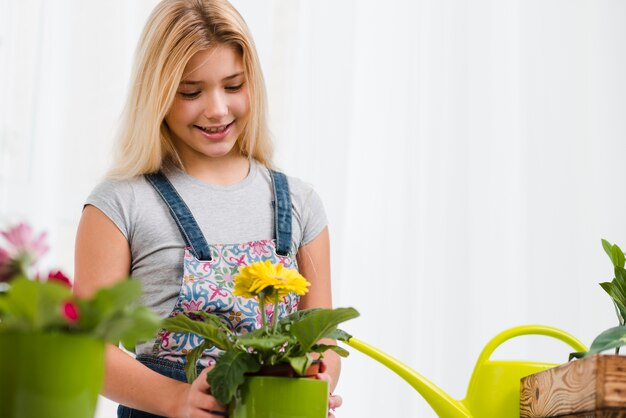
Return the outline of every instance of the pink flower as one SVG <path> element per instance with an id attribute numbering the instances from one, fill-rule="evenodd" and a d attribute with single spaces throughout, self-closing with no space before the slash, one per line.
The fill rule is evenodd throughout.
<path id="1" fill-rule="evenodd" d="M 62 314 L 65 319 L 69 322 L 71 323 L 75 323 L 78 319 L 79 317 L 79 313 L 77 305 L 74 302 L 68 301 L 62 305 Z"/>
<path id="2" fill-rule="evenodd" d="M 69 286 L 67 287 L 72 287 L 72 284 L 69 278 L 63 274 L 60 270 L 56 270 L 58 271 L 50 271 L 48 274 L 48 281 L 52 281 L 60 283 Z"/>
<path id="3" fill-rule="evenodd" d="M 274 314 L 274 310 L 270 307 L 266 307 L 265 311 L 266 315 L 266 322 L 271 323 L 273 319 Z M 256 317 L 256 319 L 257 325 L 262 326 L 263 324 L 262 316 L 261 315 L 260 310 L 257 310 Z"/>
<path id="4" fill-rule="evenodd" d="M 161 347 L 164 348 L 168 348 L 170 344 L 170 340 L 169 338 L 171 334 L 171 332 L 167 331 L 165 331 L 160 334 L 161 340 Z"/>
<path id="5" fill-rule="evenodd" d="M 182 303 L 184 307 L 186 310 L 191 312 L 193 311 L 197 311 L 201 310 L 201 305 L 202 305 L 201 301 L 197 300 L 198 301 L 185 301 Z"/>
<path id="6" fill-rule="evenodd" d="M 1 233 L 8 243 L 12 245 L 13 249 L 12 254 L 14 258 L 26 258 L 28 263 L 32 265 L 36 263 L 38 259 L 48 251 L 48 247 L 45 241 L 47 233 L 43 232 L 38 236 L 34 236 L 31 226 L 25 223 L 21 223 L 6 231 L 2 231 Z"/>
<path id="7" fill-rule="evenodd" d="M 266 247 L 265 242 L 254 242 L 250 244 L 250 245 L 252 249 L 252 253 L 255 255 L 259 255 L 261 256 L 269 253 L 269 252 Z"/>

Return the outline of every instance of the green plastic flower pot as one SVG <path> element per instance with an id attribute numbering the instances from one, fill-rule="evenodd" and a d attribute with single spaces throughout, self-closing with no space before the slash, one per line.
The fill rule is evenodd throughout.
<path id="1" fill-rule="evenodd" d="M 247 378 L 241 389 L 241 396 L 231 405 L 230 418 L 326 418 L 328 414 L 328 382 L 324 381 L 306 378 L 275 377 L 269 376 L 252 376 Z"/>
<path id="2" fill-rule="evenodd" d="M 0 401 L 3 417 L 12 418 L 92 418 L 95 414 L 98 395 L 102 385 L 104 369 L 104 342 L 86 336 L 58 334 L 33 333 L 35 334 L 0 334 Z"/>

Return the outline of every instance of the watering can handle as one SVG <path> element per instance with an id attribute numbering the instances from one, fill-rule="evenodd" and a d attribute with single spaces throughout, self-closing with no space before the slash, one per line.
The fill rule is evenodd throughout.
<path id="1" fill-rule="evenodd" d="M 485 346 L 478 359 L 477 364 L 481 364 L 488 360 L 495 349 L 506 341 L 515 337 L 526 335 L 543 335 L 555 338 L 564 342 L 577 351 L 586 351 L 588 350 L 586 346 L 576 338 L 570 334 L 557 328 L 541 325 L 524 325 L 522 326 L 514 327 L 504 331 L 497 335 Z"/>

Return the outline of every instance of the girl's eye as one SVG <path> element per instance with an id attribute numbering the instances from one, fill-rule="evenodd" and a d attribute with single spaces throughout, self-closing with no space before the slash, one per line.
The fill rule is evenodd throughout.
<path id="1" fill-rule="evenodd" d="M 197 98 L 200 94 L 200 91 L 195 91 L 197 92 L 186 93 L 188 92 L 180 92 L 179 94 L 185 99 L 193 99 Z"/>
<path id="2" fill-rule="evenodd" d="M 226 86 L 225 89 L 230 92 L 236 92 L 238 91 L 242 88 L 243 84 L 242 82 L 241 84 L 233 86 Z"/>

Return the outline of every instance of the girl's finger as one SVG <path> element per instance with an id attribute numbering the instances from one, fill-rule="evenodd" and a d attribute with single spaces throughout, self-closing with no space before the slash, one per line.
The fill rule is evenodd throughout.
<path id="1" fill-rule="evenodd" d="M 329 397 L 329 409 L 333 409 L 332 410 L 341 406 L 343 402 L 342 397 L 338 395 L 332 395 L 332 393 Z"/>
<path id="2" fill-rule="evenodd" d="M 323 372 L 321 373 L 317 373 L 316 375 L 316 379 L 321 380 L 323 380 L 329 382 L 329 385 L 332 381 L 332 380 L 331 376 L 327 373 Z"/>
<path id="3" fill-rule="evenodd" d="M 193 385 L 197 385 L 196 387 L 201 391 L 206 393 L 210 393 L 210 385 L 208 384 L 206 376 L 209 371 L 214 367 L 210 366 L 202 370 L 202 372 L 198 375 L 196 379 L 193 383 Z"/>

